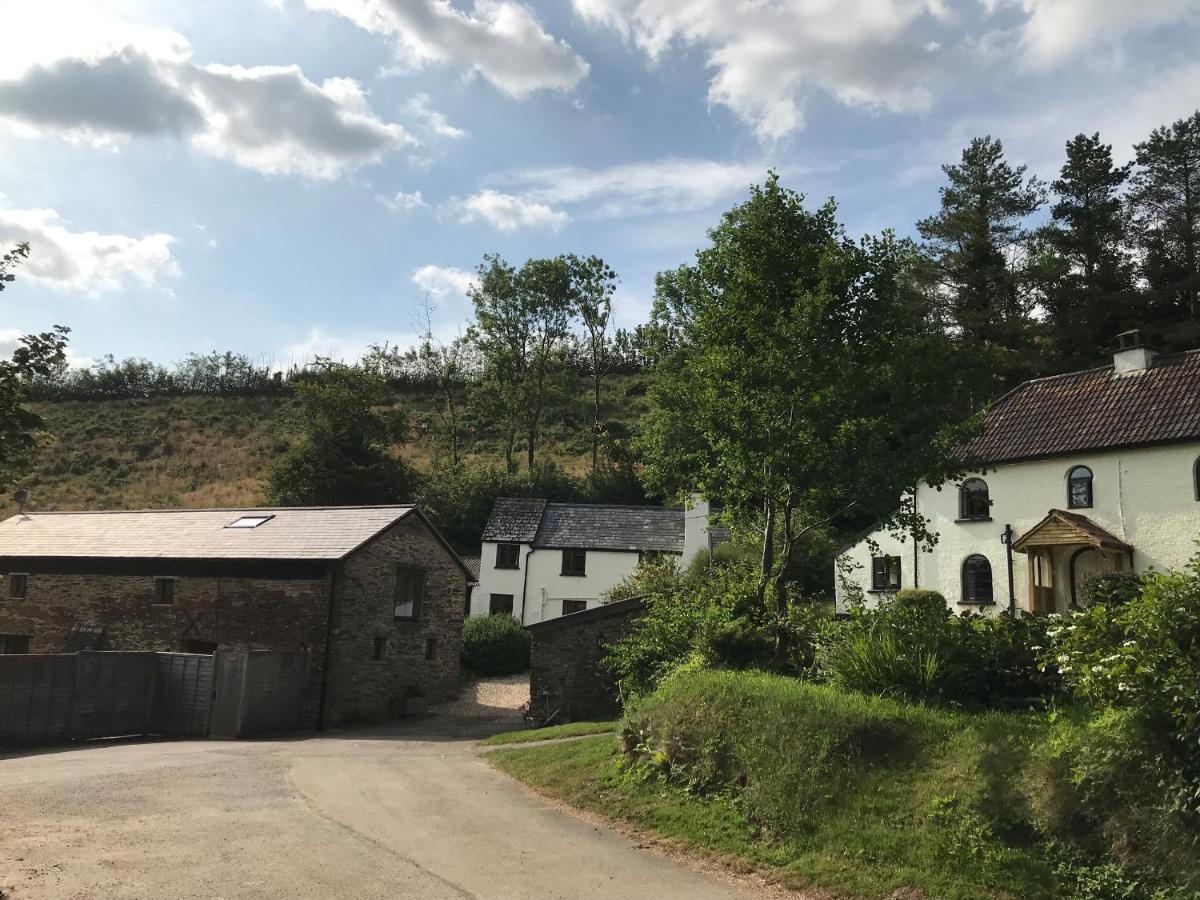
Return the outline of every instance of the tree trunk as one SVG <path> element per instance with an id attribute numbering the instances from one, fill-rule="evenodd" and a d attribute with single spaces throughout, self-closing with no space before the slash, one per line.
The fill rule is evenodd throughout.
<path id="1" fill-rule="evenodd" d="M 786 667 L 789 643 L 787 629 L 787 622 L 790 600 L 787 580 L 792 555 L 795 544 L 794 524 L 792 519 L 793 504 L 790 495 L 783 508 L 783 544 L 779 566 L 775 575 L 776 609 L 777 622 L 774 661 L 777 668 L 781 670 Z"/>
<path id="2" fill-rule="evenodd" d="M 515 446 L 516 441 L 515 432 L 510 430 L 507 435 L 505 451 L 506 472 L 511 475 L 515 473 L 516 469 L 514 460 Z"/>
<path id="3" fill-rule="evenodd" d="M 763 539 L 758 590 L 759 605 L 765 605 L 766 591 L 774 565 L 775 511 L 775 507 L 772 499 L 768 497 L 764 502 L 764 520 Z"/>
<path id="4" fill-rule="evenodd" d="M 535 429 L 530 429 L 527 435 L 527 465 L 528 469 L 532 470 L 534 466 L 536 437 L 537 433 Z"/>
<path id="5" fill-rule="evenodd" d="M 598 470 L 598 452 L 600 428 L 600 408 L 601 396 L 600 377 L 597 370 L 593 380 L 593 415 L 591 472 L 593 483 L 596 479 Z M 594 361 L 594 365 L 598 366 L 598 361 Z"/>

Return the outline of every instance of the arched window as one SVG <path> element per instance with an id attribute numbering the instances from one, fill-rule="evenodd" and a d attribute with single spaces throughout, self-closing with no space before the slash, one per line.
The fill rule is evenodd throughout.
<path id="1" fill-rule="evenodd" d="M 1093 506 L 1093 474 L 1089 467 L 1083 466 L 1076 466 L 1071 469 L 1068 475 L 1068 508 L 1089 508 Z"/>
<path id="2" fill-rule="evenodd" d="M 962 570 L 962 602 L 985 604 L 993 602 L 993 591 L 991 567 L 987 557 L 977 554 L 966 557 Z"/>
<path id="3" fill-rule="evenodd" d="M 963 520 L 980 520 L 990 518 L 990 503 L 988 487 L 985 481 L 979 478 L 970 478 L 963 482 L 960 488 L 960 510 L 959 517 Z"/>

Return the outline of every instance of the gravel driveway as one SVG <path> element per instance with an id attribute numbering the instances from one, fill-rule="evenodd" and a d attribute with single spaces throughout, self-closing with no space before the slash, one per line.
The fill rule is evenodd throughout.
<path id="1" fill-rule="evenodd" d="M 498 729 L 495 721 L 441 715 L 386 728 L 280 740 L 117 743 L 0 758 L 0 887 L 15 900 L 69 898 L 460 898 L 725 898 L 749 896 L 732 884 L 643 849 L 625 837 L 556 810 L 489 766 L 475 747 L 475 738 Z"/>

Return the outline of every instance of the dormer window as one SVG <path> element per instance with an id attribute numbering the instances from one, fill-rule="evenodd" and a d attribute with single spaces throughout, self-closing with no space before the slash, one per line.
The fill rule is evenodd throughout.
<path id="1" fill-rule="evenodd" d="M 235 529 L 251 529 L 259 527 L 274 518 L 273 514 L 265 515 L 253 515 L 241 516 L 225 526 L 225 528 Z"/>
<path id="2" fill-rule="evenodd" d="M 988 486 L 984 480 L 979 478 L 969 478 L 961 484 L 959 497 L 960 503 L 959 519 L 963 521 L 990 519 L 990 502 Z"/>
<path id="3" fill-rule="evenodd" d="M 1082 508 L 1091 508 L 1093 504 L 1093 472 L 1086 466 L 1076 466 L 1071 469 L 1068 475 L 1068 506 L 1073 509 Z"/>

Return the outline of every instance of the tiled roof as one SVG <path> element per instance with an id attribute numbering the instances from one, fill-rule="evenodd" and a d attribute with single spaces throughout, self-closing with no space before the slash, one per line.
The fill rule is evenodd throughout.
<path id="1" fill-rule="evenodd" d="M 461 557 L 462 561 L 471 578 L 478 582 L 480 572 L 481 562 L 481 557 Z"/>
<path id="2" fill-rule="evenodd" d="M 482 537 L 484 542 L 531 543 L 536 533 L 547 501 L 540 499 L 516 498 L 499 498 L 495 503 Z"/>
<path id="3" fill-rule="evenodd" d="M 548 503 L 533 542 L 536 547 L 682 552 L 684 543 L 684 510 L 678 507 L 625 506 Z"/>
<path id="4" fill-rule="evenodd" d="M 996 403 L 987 416 L 983 433 L 965 445 L 964 452 L 975 461 L 991 464 L 1148 444 L 1200 440 L 1200 350 L 1158 358 L 1149 369 L 1116 376 L 1111 366 L 1024 382 Z"/>
<path id="5" fill-rule="evenodd" d="M 0 553 L 2 557 L 211 559 L 276 560 L 338 560 L 414 510 L 414 505 L 366 507 L 269 508 L 121 511 L 32 512 L 0 521 Z M 254 528 L 228 528 L 229 524 L 243 517 L 270 516 L 269 520 Z"/>

